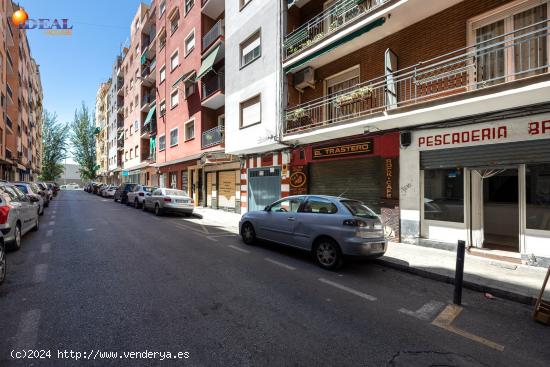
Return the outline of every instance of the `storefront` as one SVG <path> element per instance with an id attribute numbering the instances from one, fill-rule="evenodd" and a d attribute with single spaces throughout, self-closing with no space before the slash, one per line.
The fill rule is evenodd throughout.
<path id="1" fill-rule="evenodd" d="M 240 191 L 240 162 L 237 157 L 218 152 L 215 153 L 208 153 L 203 156 L 200 161 L 200 165 L 204 173 L 205 190 L 204 194 L 205 200 L 205 206 L 212 208 L 217 209 L 240 213 L 241 204 Z"/>
<path id="2" fill-rule="evenodd" d="M 362 201 L 373 210 L 381 215 L 386 225 L 392 229 L 391 237 L 399 240 L 399 198 L 398 194 L 399 150 L 399 133 L 389 133 L 383 135 L 359 136 L 300 147 L 293 150 L 290 168 L 290 195 L 309 194 L 339 196 Z"/>
<path id="3" fill-rule="evenodd" d="M 411 131 L 411 146 L 401 148 L 400 163 L 401 220 L 403 240 L 432 246 L 437 244 L 451 248 L 461 239 L 474 248 L 503 251 L 506 256 L 521 258 L 525 261 L 543 263 L 550 257 L 550 115 L 543 114 L 429 130 Z"/>

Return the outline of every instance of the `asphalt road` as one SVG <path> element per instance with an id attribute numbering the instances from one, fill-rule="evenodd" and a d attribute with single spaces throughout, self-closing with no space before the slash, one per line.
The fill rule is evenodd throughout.
<path id="1" fill-rule="evenodd" d="M 178 217 L 158 217 L 79 191 L 64 191 L 52 202 L 41 221 L 40 231 L 24 236 L 22 250 L 8 254 L 8 279 L 0 289 L 0 366 L 117 365 L 140 366 L 426 366 L 550 366 L 550 328 L 530 321 L 531 307 L 503 300 L 486 300 L 481 293 L 464 291 L 464 307 L 448 328 L 432 324 L 448 313 L 452 286 L 392 270 L 369 262 L 355 262 L 337 273 L 324 271 L 311 262 L 308 256 L 297 251 L 266 244 L 248 247 L 233 235 L 216 228 L 203 227 Z M 13 359 L 31 351 L 37 359 Z M 130 359 L 129 352 L 139 352 L 141 359 Z"/>

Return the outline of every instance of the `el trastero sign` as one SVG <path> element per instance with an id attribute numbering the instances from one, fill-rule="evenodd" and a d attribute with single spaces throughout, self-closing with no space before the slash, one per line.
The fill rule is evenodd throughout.
<path id="1" fill-rule="evenodd" d="M 313 147 L 312 152 L 312 159 L 316 160 L 328 158 L 334 158 L 343 156 L 347 156 L 365 154 L 369 154 L 373 153 L 373 140 L 365 140 L 365 141 L 343 144 L 335 144 Z"/>

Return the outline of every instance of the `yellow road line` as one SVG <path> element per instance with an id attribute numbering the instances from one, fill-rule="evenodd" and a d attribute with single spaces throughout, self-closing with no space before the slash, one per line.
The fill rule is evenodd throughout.
<path id="1" fill-rule="evenodd" d="M 458 317 L 461 312 L 463 308 L 459 306 L 455 305 L 447 305 L 443 311 L 432 321 L 432 325 L 442 328 L 448 331 L 469 339 L 499 351 L 504 351 L 504 346 L 466 331 L 458 328 L 452 325 L 452 322 Z"/>

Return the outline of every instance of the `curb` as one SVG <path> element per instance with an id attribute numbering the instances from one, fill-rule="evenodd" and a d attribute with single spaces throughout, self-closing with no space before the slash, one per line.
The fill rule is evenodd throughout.
<path id="1" fill-rule="evenodd" d="M 528 305 L 534 305 L 536 301 L 536 298 L 531 296 L 526 295 L 476 283 L 465 280 L 463 282 L 463 286 L 468 289 L 484 293 L 490 293 L 496 297 Z M 374 259 L 374 262 L 384 266 L 426 278 L 450 284 L 454 284 L 454 278 L 446 275 L 435 273 L 401 264 L 388 260 L 382 258 Z"/>

